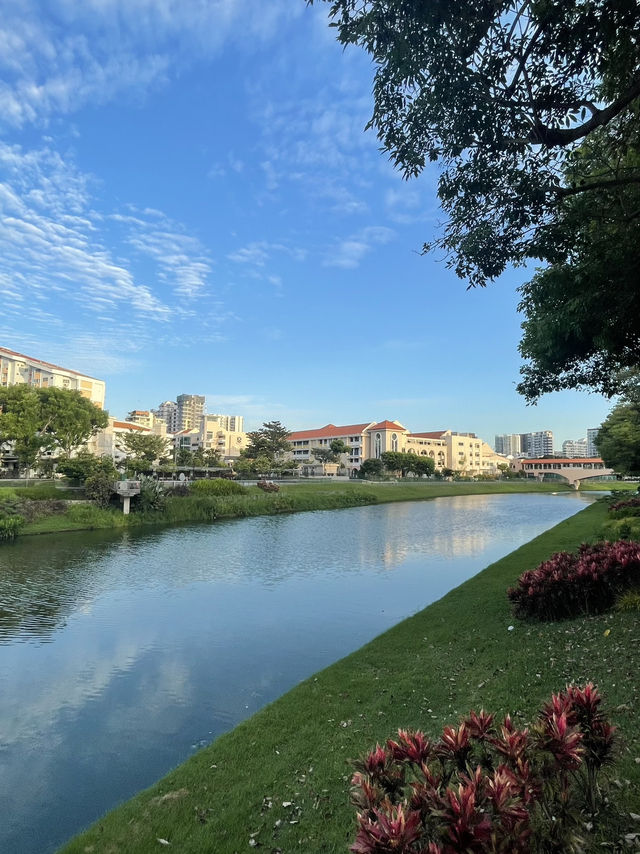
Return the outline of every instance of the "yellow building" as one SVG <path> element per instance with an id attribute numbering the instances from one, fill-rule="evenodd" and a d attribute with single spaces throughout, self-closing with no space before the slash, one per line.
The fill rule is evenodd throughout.
<path id="1" fill-rule="evenodd" d="M 499 474 L 498 463 L 504 463 L 504 458 L 494 452 L 489 444 L 472 433 L 459 433 L 449 430 L 418 433 L 412 433 L 398 421 L 380 421 L 340 426 L 329 424 L 321 428 L 293 432 L 289 438 L 292 459 L 301 464 L 303 472 L 310 474 L 318 474 L 324 471 L 314 458 L 313 449 L 330 449 L 331 442 L 337 439 L 342 440 L 349 448 L 348 453 L 342 454 L 340 461 L 346 474 L 353 476 L 365 460 L 380 457 L 382 453 L 392 451 L 427 456 L 434 460 L 435 469 L 439 471 L 448 468 L 469 477 Z"/>
<path id="2" fill-rule="evenodd" d="M 59 388 L 78 391 L 83 396 L 100 408 L 104 408 L 105 394 L 105 382 L 69 369 L 68 369 L 0 347 L 0 387 L 7 387 L 20 384 L 25 384 L 38 388 Z"/>

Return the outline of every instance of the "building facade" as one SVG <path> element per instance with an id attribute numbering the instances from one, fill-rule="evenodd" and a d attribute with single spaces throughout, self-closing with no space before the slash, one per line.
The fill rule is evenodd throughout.
<path id="1" fill-rule="evenodd" d="M 597 457 L 599 454 L 596 443 L 597 437 L 599 432 L 599 428 L 587 428 L 587 457 Z"/>
<path id="2" fill-rule="evenodd" d="M 205 397 L 200 395 L 181 394 L 177 396 L 176 400 L 177 404 L 177 430 L 180 431 L 193 428 L 198 427 L 201 419 L 204 414 L 205 402 Z"/>
<path id="3" fill-rule="evenodd" d="M 562 443 L 562 453 L 565 458 L 585 458 L 590 456 L 587 451 L 588 445 L 587 438 L 577 440 L 567 440 Z"/>
<path id="4" fill-rule="evenodd" d="M 299 463 L 310 473 L 321 473 L 313 455 L 314 449 L 328 449 L 334 440 L 341 439 L 349 450 L 340 456 L 340 465 L 343 471 L 350 476 L 357 474 L 363 462 L 368 459 L 379 458 L 384 452 L 393 451 L 431 457 L 438 472 L 448 468 L 468 476 L 484 474 L 494 475 L 499 473 L 498 464 L 506 462 L 504 458 L 494 452 L 487 443 L 472 433 L 460 433 L 449 430 L 418 433 L 412 433 L 398 421 L 380 421 L 339 426 L 331 424 L 312 430 L 294 431 L 289 438 L 291 459 Z M 327 466 L 326 473 L 332 473 Z"/>
<path id="5" fill-rule="evenodd" d="M 521 453 L 522 449 L 521 434 L 503 434 L 495 436 L 494 448 L 496 453 L 505 455 L 517 456 Z"/>
<path id="6" fill-rule="evenodd" d="M 25 384 L 37 388 L 58 388 L 76 391 L 100 408 L 104 409 L 105 395 L 105 382 L 98 379 L 4 348 L 0 346 L 0 387 L 7 387 L 20 384 Z"/>
<path id="7" fill-rule="evenodd" d="M 521 434 L 521 449 L 523 454 L 530 458 L 536 458 L 553 455 L 554 451 L 554 440 L 553 431 L 547 430 Z"/>

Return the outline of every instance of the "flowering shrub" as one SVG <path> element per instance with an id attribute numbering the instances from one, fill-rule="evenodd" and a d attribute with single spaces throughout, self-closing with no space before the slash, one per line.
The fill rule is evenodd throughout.
<path id="1" fill-rule="evenodd" d="M 497 726 L 491 713 L 471 711 L 458 727 L 446 726 L 439 740 L 431 741 L 421 731 L 398 730 L 398 739 L 377 747 L 355 764 L 357 769 L 352 779 L 352 801 L 358 808 L 356 840 L 349 850 L 355 854 L 496 854 L 579 851 L 580 845 L 581 810 L 595 811 L 599 802 L 598 771 L 613 758 L 614 730 L 602 712 L 600 695 L 592 683 L 581 689 L 571 686 L 544 705 L 532 730 L 516 728 L 509 715 Z"/>
<path id="2" fill-rule="evenodd" d="M 640 515 L 640 497 L 637 497 L 620 501 L 614 503 L 609 506 L 609 513 L 613 514 L 617 517 L 624 515 Z"/>
<path id="3" fill-rule="evenodd" d="M 280 489 L 279 485 L 271 481 L 258 481 L 256 485 L 260 489 L 265 492 L 272 492 L 277 493 Z"/>
<path id="4" fill-rule="evenodd" d="M 582 544 L 577 553 L 559 552 L 533 570 L 524 572 L 518 580 L 518 584 L 507 591 L 517 617 L 547 620 L 559 619 L 583 613 L 591 614 L 601 612 L 611 607 L 620 593 L 625 590 L 640 585 L 640 543 L 632 541 L 606 542 L 590 545 Z"/>

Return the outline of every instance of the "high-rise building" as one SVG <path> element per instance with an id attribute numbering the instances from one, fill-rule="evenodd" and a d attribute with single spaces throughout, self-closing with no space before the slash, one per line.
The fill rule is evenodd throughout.
<path id="1" fill-rule="evenodd" d="M 204 415 L 205 397 L 198 395 L 181 394 L 177 396 L 177 431 L 195 428 L 199 428 L 202 416 Z"/>
<path id="2" fill-rule="evenodd" d="M 502 434 L 495 436 L 495 441 L 494 445 L 496 453 L 507 455 L 516 456 L 521 453 L 521 438 L 520 434 Z"/>
<path id="3" fill-rule="evenodd" d="M 59 388 L 77 391 L 83 396 L 100 408 L 104 408 L 105 394 L 105 385 L 104 381 L 31 357 L 0 347 L 0 387 L 6 387 L 21 384 L 25 384 L 38 388 Z"/>
<path id="4" fill-rule="evenodd" d="M 523 436 L 525 437 L 523 448 L 528 458 L 541 458 L 547 456 L 552 456 L 554 452 L 554 441 L 553 432 L 549 430 L 545 430 L 525 434 L 521 434 L 521 441 Z"/>
<path id="5" fill-rule="evenodd" d="M 590 455 L 587 452 L 587 438 L 577 440 L 567 440 L 562 443 L 562 450 L 563 456 L 567 458 L 585 458 Z"/>
<path id="6" fill-rule="evenodd" d="M 596 446 L 596 442 L 599 431 L 599 428 L 587 428 L 587 457 L 592 458 L 599 457 L 599 452 Z"/>
<path id="7" fill-rule="evenodd" d="M 154 410 L 152 412 L 155 417 L 164 421 L 167 426 L 167 432 L 172 433 L 176 432 L 178 429 L 178 404 L 174 401 L 164 401 Z"/>

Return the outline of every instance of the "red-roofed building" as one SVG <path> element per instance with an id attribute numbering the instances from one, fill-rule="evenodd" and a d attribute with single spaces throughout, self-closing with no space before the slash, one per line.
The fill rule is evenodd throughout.
<path id="1" fill-rule="evenodd" d="M 292 458 L 301 464 L 302 473 L 308 475 L 337 474 L 341 468 L 343 473 L 353 476 L 365 460 L 379 457 L 388 450 L 427 456 L 433 459 L 436 470 L 448 468 L 473 476 L 481 474 L 498 474 L 498 464 L 506 461 L 490 448 L 488 444 L 472 433 L 458 433 L 450 430 L 412 433 L 399 422 L 388 420 L 339 426 L 330 423 L 321 428 L 293 432 L 289 438 Z M 332 468 L 316 460 L 313 453 L 314 449 L 329 449 L 334 439 L 340 439 L 349 447 L 348 453 L 340 454 L 340 463 Z"/>

